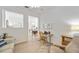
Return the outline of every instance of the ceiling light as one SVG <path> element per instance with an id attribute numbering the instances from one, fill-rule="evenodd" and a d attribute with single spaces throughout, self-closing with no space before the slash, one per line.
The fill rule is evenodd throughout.
<path id="1" fill-rule="evenodd" d="M 25 8 L 39 8 L 41 6 L 25 6 Z"/>

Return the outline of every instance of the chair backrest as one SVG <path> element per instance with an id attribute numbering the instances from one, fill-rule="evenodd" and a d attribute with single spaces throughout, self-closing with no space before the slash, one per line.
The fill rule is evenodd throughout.
<path id="1" fill-rule="evenodd" d="M 39 32 L 40 37 L 41 36 L 45 34 L 43 32 Z"/>
<path id="2" fill-rule="evenodd" d="M 47 36 L 44 36 L 46 35 L 42 32 L 39 32 L 40 40 L 46 43 L 47 41 Z"/>
<path id="3" fill-rule="evenodd" d="M 67 46 L 71 41 L 73 38 L 71 37 L 66 36 L 62 36 L 62 45 L 63 45 Z"/>

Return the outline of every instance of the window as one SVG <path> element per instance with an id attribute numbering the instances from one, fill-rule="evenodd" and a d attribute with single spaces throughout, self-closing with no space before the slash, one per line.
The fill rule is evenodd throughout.
<path id="1" fill-rule="evenodd" d="M 3 17 L 2 22 L 3 28 L 23 28 L 23 15 L 21 14 L 9 11 L 3 10 L 2 15 L 2 19 Z"/>
<path id="2" fill-rule="evenodd" d="M 74 35 L 74 34 L 79 33 L 79 25 L 72 25 L 71 28 L 71 34 Z"/>
<path id="3" fill-rule="evenodd" d="M 74 31 L 79 31 L 79 25 L 73 25 L 72 27 L 71 25 L 71 30 Z"/>

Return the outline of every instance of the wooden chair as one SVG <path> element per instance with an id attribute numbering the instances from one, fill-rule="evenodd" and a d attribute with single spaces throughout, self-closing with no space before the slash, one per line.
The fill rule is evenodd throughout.
<path id="1" fill-rule="evenodd" d="M 64 36 L 62 34 L 61 38 L 62 37 L 61 41 L 62 39 L 61 44 L 62 45 L 53 45 L 57 47 L 58 47 L 64 51 L 65 53 L 65 49 L 67 45 L 71 42 L 73 38 L 72 37 Z"/>
<path id="2" fill-rule="evenodd" d="M 44 32 L 39 32 L 40 40 L 41 41 L 46 44 L 46 43 L 49 44 L 47 43 L 54 44 L 50 42 L 49 43 L 48 36 L 49 38 L 50 40 L 53 35 L 54 34 L 47 33 L 49 34 L 42 33 Z"/>
<path id="3" fill-rule="evenodd" d="M 66 46 L 70 43 L 73 38 L 71 37 L 66 36 L 62 36 L 62 45 Z"/>
<path id="4" fill-rule="evenodd" d="M 47 38 L 43 32 L 39 32 L 40 40 L 41 41 L 44 43 L 48 42 L 47 41 Z"/>

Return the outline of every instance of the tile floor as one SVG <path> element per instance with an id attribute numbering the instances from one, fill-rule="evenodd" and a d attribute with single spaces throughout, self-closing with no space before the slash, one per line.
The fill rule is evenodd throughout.
<path id="1" fill-rule="evenodd" d="M 43 44 L 43 42 L 41 42 L 38 40 L 36 41 L 30 41 L 19 44 L 15 45 L 14 52 L 17 53 L 48 53 L 49 49 L 47 45 L 48 44 Z M 52 45 L 50 49 L 50 52 L 53 53 L 63 53 L 63 49 L 62 51 L 61 49 L 57 47 Z"/>

